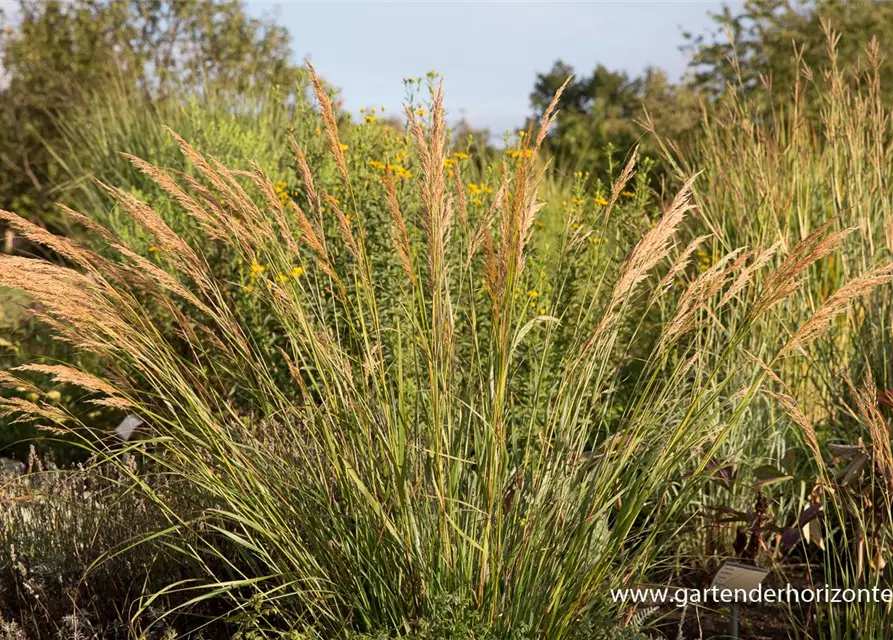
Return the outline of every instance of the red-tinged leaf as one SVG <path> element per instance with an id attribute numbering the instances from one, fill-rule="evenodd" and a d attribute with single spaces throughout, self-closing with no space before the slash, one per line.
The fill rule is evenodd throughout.
<path id="1" fill-rule="evenodd" d="M 801 528 L 808 524 L 810 522 L 823 514 L 823 505 L 816 503 L 811 505 L 802 512 L 798 518 L 797 526 Z"/>
<path id="2" fill-rule="evenodd" d="M 831 453 L 840 458 L 845 460 L 850 459 L 859 454 L 864 452 L 863 446 L 858 445 L 854 445 L 834 443 L 830 443 L 826 445 Z"/>
<path id="3" fill-rule="evenodd" d="M 784 530 L 781 541 L 783 547 L 787 550 L 789 550 L 795 546 L 800 540 L 800 529 L 795 526 L 794 527 L 790 527 Z"/>
<path id="4" fill-rule="evenodd" d="M 789 480 L 793 477 L 770 465 L 763 465 L 754 469 L 753 473 L 757 480 L 757 485 L 762 486 L 774 484 Z"/>
<path id="5" fill-rule="evenodd" d="M 879 390 L 877 393 L 877 400 L 880 404 L 888 407 L 893 408 L 893 390 L 888 389 L 886 390 Z"/>

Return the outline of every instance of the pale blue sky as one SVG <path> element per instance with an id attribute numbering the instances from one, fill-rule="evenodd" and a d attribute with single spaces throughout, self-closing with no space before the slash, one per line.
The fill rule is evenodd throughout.
<path id="1" fill-rule="evenodd" d="M 402 78 L 436 70 L 445 75 L 446 104 L 453 122 L 463 115 L 476 127 L 489 127 L 494 135 L 521 124 L 530 112 L 528 97 L 538 71 L 547 71 L 558 57 L 573 65 L 579 73 L 588 73 L 598 64 L 636 74 L 651 64 L 662 68 L 676 79 L 686 70 L 686 56 L 679 49 L 682 28 L 697 33 L 712 27 L 707 13 L 720 11 L 723 2 L 670 0 L 643 2 L 377 2 L 369 0 L 354 2 L 272 2 L 250 0 L 253 14 L 273 16 L 290 30 L 296 57 L 310 56 L 321 75 L 341 89 L 346 108 L 356 113 L 360 106 L 385 105 L 391 114 L 401 106 L 404 94 Z"/>

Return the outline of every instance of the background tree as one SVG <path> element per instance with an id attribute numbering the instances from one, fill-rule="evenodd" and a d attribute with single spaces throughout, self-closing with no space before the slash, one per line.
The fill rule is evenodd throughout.
<path id="1" fill-rule="evenodd" d="M 893 3 L 864 0 L 747 0 L 733 9 L 727 5 L 721 13 L 711 14 L 716 28 L 705 34 L 682 33 L 688 42 L 683 48 L 692 54 L 690 85 L 715 97 L 721 95 L 730 83 L 746 91 L 756 89 L 764 79 L 775 87 L 791 88 L 799 70 L 792 62 L 792 54 L 798 51 L 804 64 L 814 71 L 813 78 L 818 83 L 824 82 L 824 74 L 816 72 L 827 63 L 828 41 L 825 24 L 842 36 L 837 47 L 838 64 L 841 69 L 864 69 L 868 61 L 865 50 L 875 36 L 880 42 L 890 42 L 893 37 Z M 880 65 L 881 83 L 889 94 L 893 85 L 893 60 L 887 58 Z"/>
<path id="2" fill-rule="evenodd" d="M 575 75 L 562 96 L 560 116 L 550 136 L 550 148 L 562 165 L 581 167 L 596 175 L 608 168 L 612 153 L 624 155 L 638 143 L 645 156 L 657 157 L 656 146 L 644 136 L 643 121 L 647 113 L 661 132 L 672 137 L 680 137 L 697 121 L 698 107 L 697 94 L 689 88 L 671 83 L 664 72 L 656 68 L 647 68 L 643 75 L 631 78 L 627 73 L 612 71 L 599 64 L 590 75 Z M 559 59 L 548 73 L 538 74 L 530 99 L 533 112 L 541 113 L 559 87 L 575 70 Z"/>
<path id="3" fill-rule="evenodd" d="M 16 12 L 2 16 L 4 28 L 0 41 L 0 65 L 5 76 L 0 95 L 0 206 L 39 218 L 53 199 L 59 171 L 50 150 L 58 136 L 58 123 L 112 82 L 143 92 L 150 101 L 175 88 L 179 92 L 197 92 L 211 85 L 217 90 L 243 91 L 257 83 L 293 83 L 297 74 L 291 64 L 288 32 L 270 21 L 249 16 L 240 0 L 20 0 Z"/>

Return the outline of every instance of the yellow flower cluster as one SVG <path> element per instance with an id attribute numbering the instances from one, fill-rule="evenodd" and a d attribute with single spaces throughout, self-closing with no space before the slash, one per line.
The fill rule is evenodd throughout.
<path id="1" fill-rule="evenodd" d="M 455 152 L 453 155 L 456 159 L 460 160 L 464 160 L 469 158 L 469 155 L 466 153 L 460 152 Z"/>
<path id="2" fill-rule="evenodd" d="M 509 157 L 515 159 L 521 158 L 530 159 L 533 155 L 533 149 L 525 149 L 521 150 L 513 149 L 509 149 L 504 153 Z"/>
<path id="3" fill-rule="evenodd" d="M 569 204 L 573 206 L 580 206 L 586 204 L 586 199 L 577 197 L 571 199 L 570 203 L 566 200 L 561 201 L 561 207 L 567 208 Z M 608 202 L 603 196 L 599 195 L 594 198 L 593 200 L 596 205 L 602 206 L 606 206 Z"/>
<path id="4" fill-rule="evenodd" d="M 703 249 L 699 249 L 696 253 L 697 260 L 699 269 L 702 271 L 705 271 L 712 266 L 713 261 L 710 255 Z"/>
<path id="5" fill-rule="evenodd" d="M 280 202 L 283 206 L 288 202 L 291 196 L 290 192 L 287 188 L 287 183 L 282 180 L 278 180 L 274 185 L 274 190 Z"/>
<path id="6" fill-rule="evenodd" d="M 412 174 L 406 168 L 399 164 L 386 164 L 382 162 L 374 160 L 370 160 L 369 165 L 375 169 L 383 172 L 389 170 L 394 177 L 398 179 L 407 179 L 412 177 Z"/>
<path id="7" fill-rule="evenodd" d="M 242 286 L 241 289 L 246 292 L 252 292 L 255 288 L 253 283 L 266 271 L 266 267 L 255 260 L 251 264 L 249 268 L 249 273 L 250 283 Z M 305 273 L 303 267 L 297 266 L 292 268 L 289 273 L 278 272 L 276 278 L 281 283 L 287 282 L 289 274 L 296 279 L 300 277 Z M 271 281 L 266 282 L 267 289 L 271 287 Z"/>
<path id="8" fill-rule="evenodd" d="M 361 107 L 359 112 L 366 114 L 364 117 L 364 121 L 367 123 L 371 123 L 376 121 L 376 114 L 378 110 L 377 108 L 373 107 L 370 110 L 365 107 Z M 380 111 L 384 112 L 384 107 L 382 106 Z"/>
<path id="9" fill-rule="evenodd" d="M 483 183 L 481 184 L 469 183 L 467 186 L 468 191 L 474 196 L 481 195 L 489 195 L 493 193 L 492 188 Z"/>

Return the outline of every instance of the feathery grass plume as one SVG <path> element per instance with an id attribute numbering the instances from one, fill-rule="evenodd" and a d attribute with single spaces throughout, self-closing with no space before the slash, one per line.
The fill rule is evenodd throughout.
<path id="1" fill-rule="evenodd" d="M 71 269 L 54 265 L 40 260 L 0 254 L 0 286 L 24 292 L 40 303 L 47 314 L 78 329 L 96 326 L 100 323 L 109 322 L 111 326 L 119 325 L 117 316 L 111 308 L 107 306 L 98 294 L 99 285 L 96 280 L 80 274 Z"/>
<path id="2" fill-rule="evenodd" d="M 220 193 L 220 195 L 234 202 L 239 200 L 238 195 L 234 192 L 229 184 L 219 176 L 206 159 L 178 134 L 167 126 L 163 128 L 175 141 L 178 145 L 183 155 L 198 169 L 202 176 L 208 180 Z M 214 201 L 213 195 L 211 200 Z"/>
<path id="3" fill-rule="evenodd" d="M 573 75 L 569 75 L 562 85 L 558 89 L 541 117 L 537 137 L 533 149 L 534 155 L 540 150 L 551 127 L 554 123 L 559 113 L 557 107 L 560 99 L 567 87 L 573 79 Z M 529 134 L 525 139 L 530 138 Z"/>
<path id="4" fill-rule="evenodd" d="M 612 187 L 611 196 L 605 211 L 605 216 L 609 217 L 619 197 L 635 174 L 635 167 L 637 166 L 639 154 L 638 147 L 635 147 L 632 151 L 629 159 L 627 163 Z M 689 188 L 697 174 L 691 177 L 686 184 Z"/>
<path id="5" fill-rule="evenodd" d="M 631 298 L 638 284 L 644 280 L 654 267 L 666 258 L 672 245 L 676 230 L 687 212 L 694 208 L 690 201 L 692 184 L 697 176 L 689 177 L 655 226 L 647 232 L 626 257 L 621 267 L 619 275 L 613 288 L 606 308 L 595 330 L 582 347 L 580 357 L 591 349 L 599 339 L 610 331 L 618 319 L 624 303 Z"/>
<path id="6" fill-rule="evenodd" d="M 0 418 L 10 419 L 12 423 L 44 419 L 50 421 L 54 426 L 38 423 L 38 428 L 54 433 L 66 433 L 62 425 L 70 420 L 70 416 L 59 408 L 44 404 L 39 404 L 20 398 L 14 397 L 8 398 L 0 397 Z"/>
<path id="7" fill-rule="evenodd" d="M 770 380 L 784 390 L 784 392 L 789 394 L 788 385 L 777 375 L 773 369 L 758 356 L 749 352 L 745 353 L 749 359 L 757 364 Z"/>
<path id="8" fill-rule="evenodd" d="M 878 286 L 893 282 L 893 263 L 856 277 L 846 283 L 826 300 L 807 321 L 802 324 L 782 348 L 780 355 L 785 355 L 797 349 L 801 349 L 807 344 L 813 341 L 829 329 L 834 319 L 846 311 L 852 301 L 870 293 Z"/>
<path id="9" fill-rule="evenodd" d="M 308 58 L 305 63 L 309 73 L 321 111 L 330 151 L 334 158 L 337 166 L 346 184 L 349 184 L 349 177 L 343 151 L 338 134 L 337 123 L 330 100 L 323 87 L 315 69 Z"/>
<path id="10" fill-rule="evenodd" d="M 688 265 L 690 257 L 698 248 L 702 243 L 711 237 L 710 235 L 700 235 L 690 242 L 690 243 L 673 262 L 666 275 L 662 278 L 658 287 L 659 290 L 666 291 L 672 286 L 676 276 L 683 272 Z"/>
<path id="11" fill-rule="evenodd" d="M 404 270 L 409 277 L 413 285 L 417 285 L 416 275 L 412 263 L 409 237 L 405 222 L 401 212 L 390 168 L 386 168 L 383 180 L 385 187 L 386 200 L 392 220 L 392 242 L 398 257 Z"/>
<path id="12" fill-rule="evenodd" d="M 358 264 L 363 264 L 363 259 L 361 246 L 357 241 L 354 235 L 349 221 L 344 213 L 340 208 L 336 199 L 324 191 L 322 196 L 325 203 L 334 211 L 338 225 L 344 238 L 348 251 Z"/>
<path id="13" fill-rule="evenodd" d="M 0 387 L 6 388 L 11 390 L 15 390 L 20 388 L 25 390 L 26 392 L 40 394 L 42 390 L 27 381 L 12 375 L 6 371 L 0 370 Z"/>
<path id="14" fill-rule="evenodd" d="M 696 317 L 698 310 L 706 308 L 713 298 L 727 283 L 730 275 L 739 270 L 741 266 L 749 256 L 742 248 L 727 254 L 705 271 L 690 285 L 679 299 L 674 317 L 666 324 L 662 333 L 659 351 L 664 350 L 674 343 L 684 334 L 692 330 L 696 325 Z M 727 264 L 734 260 L 732 265 Z"/>
<path id="15" fill-rule="evenodd" d="M 468 224 L 467 201 L 465 190 L 465 185 L 461 177 L 461 172 L 459 163 L 457 163 L 454 168 L 453 172 L 454 184 L 458 202 L 457 204 L 458 208 L 459 219 L 463 233 L 467 236 L 468 232 Z"/>
<path id="16" fill-rule="evenodd" d="M 862 390 L 856 389 L 852 382 L 847 377 L 846 382 L 854 396 L 860 416 L 869 429 L 873 446 L 871 450 L 876 468 L 884 479 L 887 488 L 893 486 L 893 453 L 888 424 L 877 406 L 877 389 L 870 368 L 867 368 Z"/>
<path id="17" fill-rule="evenodd" d="M 169 273 L 156 265 L 151 261 L 138 254 L 125 245 L 118 243 L 110 245 L 134 264 L 137 269 L 129 268 L 121 264 L 120 268 L 129 272 L 131 284 L 151 282 L 187 301 L 198 309 L 208 315 L 214 315 L 207 305 Z"/>
<path id="18" fill-rule="evenodd" d="M 249 254 L 251 243 L 248 230 L 244 222 L 234 215 L 234 209 L 223 201 L 208 188 L 192 176 L 187 173 L 174 169 L 168 169 L 169 172 L 183 182 L 184 186 L 202 198 L 202 202 L 196 201 L 197 206 L 203 209 L 211 220 L 218 225 L 216 229 L 204 229 L 202 221 L 198 221 L 199 226 L 209 237 L 230 245 L 234 244 L 233 240 L 238 241 L 240 249 L 244 254 Z M 190 210 L 185 208 L 187 215 L 191 215 Z M 176 199 L 176 195 L 171 193 Z"/>
<path id="19" fill-rule="evenodd" d="M 293 201 L 289 199 L 288 206 L 295 215 L 298 226 L 301 233 L 301 240 L 314 251 L 315 260 L 322 271 L 331 279 L 340 285 L 340 280 L 332 268 L 328 253 L 325 246 L 321 240 L 322 234 L 317 235 L 316 231 L 299 205 Z"/>
<path id="20" fill-rule="evenodd" d="M 691 186 L 697 176 L 692 176 L 683 185 L 672 202 L 656 224 L 633 249 L 625 260 L 611 297 L 612 307 L 631 294 L 637 286 L 657 264 L 665 258 L 673 241 L 673 236 L 686 213 L 694 208 L 691 202 Z"/>
<path id="21" fill-rule="evenodd" d="M 306 155 L 300 147 L 294 137 L 290 133 L 289 138 L 289 142 L 291 146 L 299 169 L 299 173 L 307 195 L 308 201 L 316 207 L 318 214 L 321 214 L 320 201 L 316 190 L 312 172 L 307 162 Z"/>
<path id="22" fill-rule="evenodd" d="M 120 189 L 106 185 L 100 181 L 96 181 L 98 185 L 116 201 L 120 204 L 136 223 L 142 226 L 154 236 L 159 247 L 174 263 L 180 265 L 183 271 L 197 283 L 201 285 L 209 281 L 208 267 L 185 241 L 172 231 L 165 221 L 149 206 L 132 195 Z"/>
<path id="23" fill-rule="evenodd" d="M 502 209 L 507 192 L 507 186 L 504 180 L 494 195 L 492 203 L 471 234 L 468 246 L 465 263 L 466 268 L 470 267 L 472 261 L 477 252 L 483 248 L 485 249 L 487 272 L 495 274 L 497 270 L 493 248 L 491 228 L 496 215 Z M 490 283 L 489 275 L 487 289 L 493 299 L 494 293 L 495 280 Z"/>
<path id="24" fill-rule="evenodd" d="M 807 445 L 820 469 L 824 469 L 825 465 L 816 433 L 812 423 L 801 410 L 796 400 L 788 394 L 776 392 L 769 390 L 763 390 L 763 393 L 777 401 L 791 418 L 800 428 Z"/>
<path id="25" fill-rule="evenodd" d="M 423 220 L 423 227 L 427 235 L 429 276 L 435 287 L 442 288 L 444 284 L 445 270 L 444 265 L 446 246 L 450 233 L 452 218 L 452 209 L 447 206 L 444 173 L 444 150 L 446 142 L 443 101 L 443 86 L 442 79 L 434 94 L 430 130 L 426 134 L 416 113 L 407 106 L 405 110 L 409 120 L 411 133 L 418 151 L 424 183 L 422 198 L 425 209 Z"/>
<path id="26" fill-rule="evenodd" d="M 300 254 L 298 247 L 285 215 L 285 209 L 282 203 L 277 196 L 273 185 L 268 176 L 265 175 L 261 167 L 254 161 L 250 161 L 251 170 L 248 175 L 265 199 L 267 205 L 273 212 L 281 239 L 284 240 L 290 252 L 297 258 Z"/>
<path id="27" fill-rule="evenodd" d="M 206 206 L 216 213 L 216 219 L 240 241 L 244 251 L 250 247 L 250 242 L 248 238 L 248 228 L 233 216 L 226 213 L 219 207 L 218 198 L 222 196 L 230 202 L 239 202 L 244 198 L 239 194 L 240 189 L 234 190 L 227 180 L 222 179 L 203 156 L 197 152 L 180 136 L 166 125 L 164 130 L 175 140 L 184 156 L 197 168 L 202 176 L 215 188 L 220 192 L 220 196 L 214 194 L 187 174 L 181 172 L 177 173 L 183 181 L 205 197 Z M 249 209 L 243 213 L 249 217 L 254 205 L 249 205 Z M 255 212 L 254 219 L 258 218 L 259 214 Z M 221 240 L 227 241 L 226 235 Z M 215 166 L 222 166 L 218 162 Z"/>
<path id="28" fill-rule="evenodd" d="M 189 216 L 195 219 L 202 231 L 212 238 L 220 240 L 225 238 L 224 231 L 227 227 L 226 223 L 221 216 L 210 215 L 198 202 L 179 187 L 173 179 L 157 167 L 137 157 L 127 153 L 120 153 L 124 157 L 140 171 L 154 181 L 160 188 L 173 197 Z"/>
<path id="29" fill-rule="evenodd" d="M 5 221 L 10 228 L 16 231 L 25 239 L 48 248 L 77 265 L 87 270 L 95 273 L 96 269 L 93 263 L 97 256 L 77 245 L 67 238 L 55 235 L 40 227 L 9 211 L 0 210 L 0 220 Z"/>
<path id="30" fill-rule="evenodd" d="M 41 373 L 51 376 L 54 382 L 68 384 L 80 387 L 86 390 L 104 394 L 110 396 L 116 396 L 120 393 L 115 387 L 93 375 L 65 365 L 54 365 L 26 364 L 15 367 L 15 370 Z"/>
<path id="31" fill-rule="evenodd" d="M 330 261 L 325 247 L 320 239 L 322 232 L 318 233 L 301 208 L 298 204 L 290 200 L 287 205 L 295 216 L 300 232 L 300 236 L 302 240 L 307 246 L 313 250 L 317 257 L 327 263 Z"/>
<path id="32" fill-rule="evenodd" d="M 245 172 L 240 170 L 230 170 L 214 157 L 208 156 L 208 159 L 216 174 L 228 185 L 231 196 L 231 200 L 228 204 L 238 209 L 244 218 L 249 218 L 254 222 L 262 224 L 266 220 L 255 203 L 248 195 L 242 186 L 236 178 L 237 175 L 249 175 Z"/>
<path id="33" fill-rule="evenodd" d="M 735 296 L 746 288 L 748 284 L 752 282 L 754 274 L 766 267 L 780 245 L 780 241 L 768 248 L 756 251 L 750 264 L 743 269 L 732 285 L 723 296 L 719 303 L 719 307 L 722 307 L 729 303 Z"/>
<path id="34" fill-rule="evenodd" d="M 826 221 L 815 231 L 794 246 L 782 263 L 767 277 L 751 315 L 756 316 L 788 297 L 799 287 L 801 274 L 811 265 L 835 250 L 846 237 L 857 228 L 851 227 L 825 235 L 826 231 L 839 219 L 839 215 Z"/>

